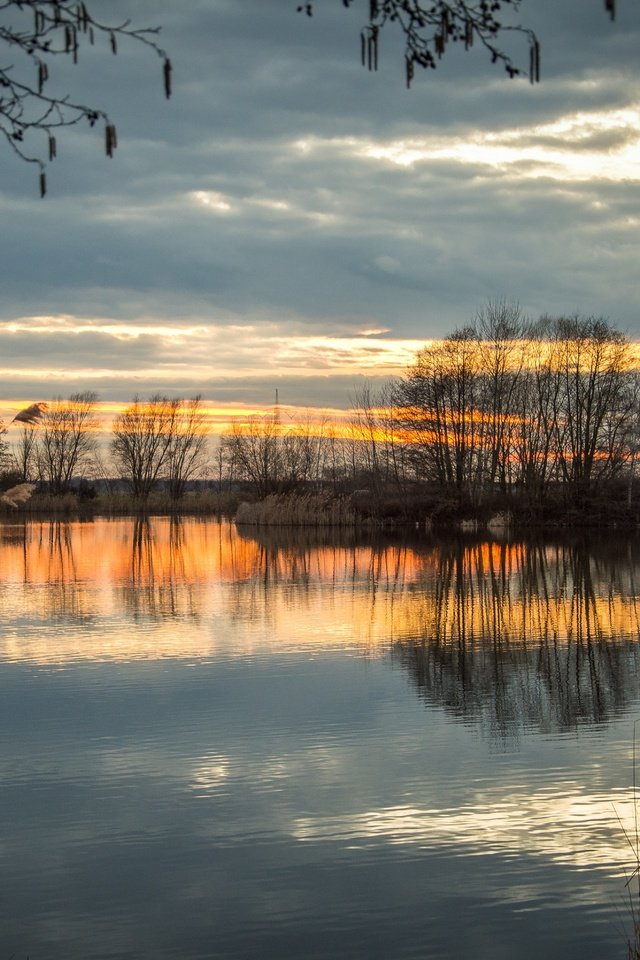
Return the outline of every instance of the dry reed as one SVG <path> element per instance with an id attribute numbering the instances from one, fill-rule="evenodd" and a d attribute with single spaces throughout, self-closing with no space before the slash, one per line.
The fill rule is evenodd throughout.
<path id="1" fill-rule="evenodd" d="M 361 522 L 361 517 L 357 514 L 348 498 L 330 496 L 319 494 L 272 494 L 261 501 L 253 503 L 243 502 L 239 505 L 235 519 L 238 524 L 326 527 L 355 526 Z"/>
<path id="2" fill-rule="evenodd" d="M 179 501 L 172 500 L 167 494 L 160 492 L 153 493 L 145 502 L 140 502 L 128 492 L 101 493 L 92 498 L 84 499 L 71 492 L 61 495 L 42 493 L 34 494 L 30 501 L 16 508 L 0 503 L 0 515 L 5 518 L 20 519 L 31 517 L 74 517 L 89 518 L 99 516 L 122 516 L 135 515 L 143 512 L 148 514 L 169 515 L 233 516 L 237 508 L 239 499 L 237 495 L 212 491 L 187 492 Z"/>

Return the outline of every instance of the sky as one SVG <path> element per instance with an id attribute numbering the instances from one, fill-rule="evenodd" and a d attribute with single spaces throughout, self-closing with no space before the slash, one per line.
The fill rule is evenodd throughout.
<path id="1" fill-rule="evenodd" d="M 0 319 L 0 417 L 17 404 L 90 389 L 111 405 L 160 391 L 175 396 L 201 394 L 212 406 L 230 413 L 268 407 L 276 395 L 291 407 L 346 409 L 365 378 L 376 383 L 405 369 L 421 345 L 468 323 L 490 300 L 516 301 L 526 315 L 579 313 L 600 316 L 639 340 L 638 283 L 640 208 L 640 3 L 619 0 L 617 20 L 611 24 L 601 0 L 524 0 L 515 20 L 535 28 L 542 46 L 542 83 L 508 79 L 481 49 L 449 52 L 436 71 L 419 72 L 406 90 L 401 38 L 388 28 L 381 37 L 379 71 L 370 73 L 360 65 L 360 32 L 369 10 L 366 1 L 316 0 L 313 18 L 296 12 L 297 0 L 92 0 L 88 5 L 97 18 L 163 28 L 159 39 L 173 62 L 173 96 L 165 101 L 160 60 L 136 43 L 122 43 L 116 58 L 103 43 L 82 51 L 77 67 L 58 60 L 51 68 L 50 87 L 106 110 L 117 125 L 119 145 L 113 160 L 104 156 L 102 132 L 79 126 L 58 135 L 58 157 L 48 169 L 48 196 L 40 200 L 36 172 L 2 147 L 0 194 L 2 237 Z M 526 43 L 513 33 L 504 44 L 525 67 L 528 63 Z"/>

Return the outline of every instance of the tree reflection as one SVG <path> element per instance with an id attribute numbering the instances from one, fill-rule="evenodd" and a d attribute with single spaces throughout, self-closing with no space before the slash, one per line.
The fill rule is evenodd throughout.
<path id="1" fill-rule="evenodd" d="M 16 659 L 27 656 L 50 660 L 103 654 L 107 633 L 110 656 L 188 656 L 229 652 L 235 656 L 347 650 L 390 658 L 409 672 L 416 690 L 427 703 L 507 738 L 530 726 L 553 732 L 571 730 L 582 722 L 605 723 L 640 696 L 638 576 L 640 572 L 640 545 L 634 540 L 519 543 L 482 540 L 434 540 L 417 533 L 375 537 L 357 532 L 259 530 L 253 536 L 239 535 L 231 525 L 209 521 L 157 519 L 8 525 L 0 530 L 1 599 L 7 625 L 3 655 Z M 41 629 L 60 622 L 83 629 L 91 621 L 96 644 L 68 645 L 72 632 Z M 178 620 L 200 623 L 197 630 L 173 630 Z M 128 630 L 127 623 L 154 623 L 154 630 Z"/>
<path id="2" fill-rule="evenodd" d="M 47 585 L 44 597 L 47 615 L 56 619 L 74 620 L 80 618 L 86 621 L 90 614 L 87 608 L 86 595 L 78 573 L 78 563 L 73 534 L 69 524 L 64 521 L 58 520 L 31 526 L 31 543 L 29 543 L 26 524 L 21 529 L 21 546 L 24 563 L 24 583 L 32 582 L 32 562 L 35 553 L 42 558 L 39 575 Z"/>
<path id="3" fill-rule="evenodd" d="M 304 624 L 311 616 L 319 629 L 324 623 L 327 636 L 343 636 L 347 644 L 356 640 L 362 646 L 374 646 L 394 636 L 397 625 L 412 616 L 412 602 L 405 606 L 400 597 L 415 577 L 418 554 L 408 539 L 401 535 L 395 543 L 391 536 L 375 538 L 370 534 L 350 528 L 341 530 L 332 529 L 257 527 L 250 533 L 246 526 L 239 535 L 251 549 L 243 552 L 245 561 L 244 576 L 234 578 L 230 586 L 228 613 L 233 620 L 269 620 L 274 636 L 280 633 L 278 621 L 291 623 L 295 616 L 300 620 L 300 633 L 305 633 Z M 396 592 L 399 604 L 394 606 Z"/>
<path id="4" fill-rule="evenodd" d="M 412 537 L 403 542 L 366 540 L 305 531 L 302 540 L 292 531 L 263 529 L 255 533 L 252 569 L 232 586 L 231 616 L 270 618 L 274 634 L 282 633 L 282 624 L 307 615 L 321 616 L 317 593 L 321 588 L 322 610 L 341 620 L 346 634 L 379 651 L 385 643 L 393 661 L 407 669 L 422 699 L 463 720 L 477 723 L 499 738 L 512 737 L 528 726 L 553 733 L 571 730 L 581 723 L 604 723 L 621 712 L 640 694 L 638 641 L 640 633 L 637 581 L 640 564 L 640 550 L 636 542 L 567 542 L 427 541 Z M 338 625 L 332 621 L 327 628 L 337 632 Z"/>
<path id="5" fill-rule="evenodd" d="M 594 554 L 584 544 L 562 545 L 457 544 L 441 545 L 436 554 L 433 596 L 424 600 L 422 629 L 418 635 L 393 643 L 392 657 L 408 669 L 421 697 L 462 719 L 477 721 L 500 736 L 512 736 L 518 729 L 532 726 L 550 731 L 569 731 L 582 722 L 603 723 L 622 711 L 627 703 L 638 695 L 638 641 L 640 622 L 634 586 L 637 560 L 628 556 Z"/>
<path id="6" fill-rule="evenodd" d="M 133 521 L 131 539 L 129 577 L 123 580 L 119 590 L 123 608 L 133 620 L 148 619 L 163 620 L 169 618 L 198 617 L 198 606 L 193 583 L 188 578 L 184 529 L 180 517 L 172 517 L 169 522 L 168 536 L 160 540 L 155 534 L 155 529 L 148 518 L 137 518 Z"/>

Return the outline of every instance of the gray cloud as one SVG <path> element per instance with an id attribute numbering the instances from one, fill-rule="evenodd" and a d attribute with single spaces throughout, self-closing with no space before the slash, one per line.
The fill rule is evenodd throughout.
<path id="1" fill-rule="evenodd" d="M 359 66 L 357 38 L 365 4 L 346 12 L 338 1 L 323 3 L 311 21 L 280 0 L 157 2 L 152 11 L 140 0 L 113 0 L 108 15 L 163 25 L 162 39 L 175 64 L 175 95 L 163 103 L 159 62 L 136 47 L 124 47 L 116 60 L 102 48 L 85 52 L 78 67 L 56 64 L 55 82 L 81 87 L 84 99 L 106 107 L 118 123 L 121 145 L 113 161 L 102 157 L 100 135 L 76 129 L 60 137 L 59 159 L 50 167 L 50 197 L 37 198 L 33 171 L 8 156 L 0 196 L 3 231 L 1 322 L 34 315 L 65 314 L 131 323 L 146 321 L 246 328 L 239 340 L 261 342 L 262 333 L 275 321 L 289 337 L 299 366 L 323 363 L 317 354 L 307 356 L 299 335 L 349 336 L 365 326 L 388 329 L 392 338 L 439 336 L 467 320 L 488 297 L 513 297 L 532 315 L 547 311 L 603 314 L 635 336 L 640 335 L 635 275 L 639 251 L 637 47 L 640 34 L 639 5 L 621 3 L 618 22 L 610 25 L 599 0 L 524 3 L 520 19 L 530 18 L 543 42 L 543 84 L 504 80 L 481 53 L 448 57 L 434 74 L 417 76 L 412 91 L 404 90 L 400 42 L 389 33 L 383 40 L 380 72 L 372 75 Z M 0 334 L 5 368 L 65 363 L 70 376 L 89 365 L 111 368 L 103 393 L 127 393 L 116 372 L 156 371 L 161 386 L 166 357 L 156 336 L 127 341 L 85 332 L 64 337 Z M 265 378 L 243 350 L 225 352 L 230 381 L 203 379 L 202 387 L 221 399 L 233 395 L 246 368 L 246 394 L 257 397 L 278 373 L 265 361 Z M 290 380 L 301 399 L 317 389 L 319 402 L 331 377 L 319 377 Z M 402 144 L 418 153 L 411 162 L 401 161 Z M 195 374 L 205 377 L 202 357 Z"/>

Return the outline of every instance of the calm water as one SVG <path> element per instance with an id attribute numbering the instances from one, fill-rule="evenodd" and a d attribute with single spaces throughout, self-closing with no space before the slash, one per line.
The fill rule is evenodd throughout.
<path id="1" fill-rule="evenodd" d="M 155 520 L 146 525 L 120 521 L 0 526 L 0 775 L 0 959 L 151 958 L 441 960 L 625 960 L 631 923 L 624 887 L 634 861 L 622 827 L 633 833 L 632 741 L 639 705 L 640 543 L 619 540 L 585 543 L 439 542 L 426 537 L 382 542 L 243 532 L 217 522 Z"/>

